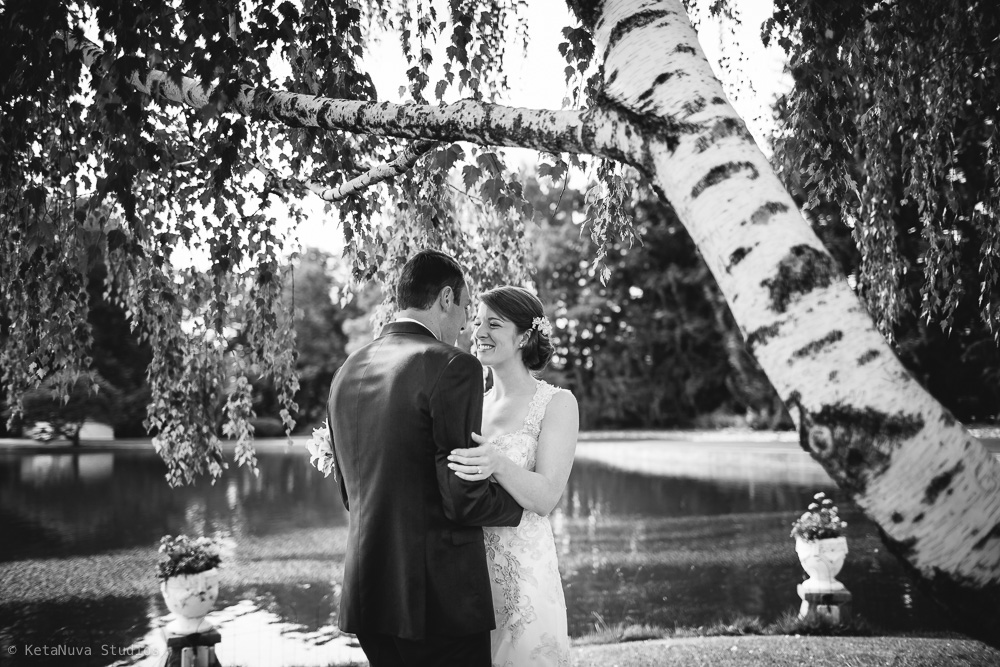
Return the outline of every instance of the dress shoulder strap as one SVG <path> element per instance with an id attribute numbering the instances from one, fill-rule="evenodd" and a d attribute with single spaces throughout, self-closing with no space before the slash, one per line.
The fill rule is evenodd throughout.
<path id="1" fill-rule="evenodd" d="M 551 398 L 561 389 L 541 380 L 529 405 L 529 409 L 525 419 L 524 430 L 536 439 L 541 431 L 541 425 L 548 404 Z"/>

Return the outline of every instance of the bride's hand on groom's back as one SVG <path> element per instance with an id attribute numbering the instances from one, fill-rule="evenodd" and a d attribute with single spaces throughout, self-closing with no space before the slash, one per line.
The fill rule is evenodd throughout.
<path id="1" fill-rule="evenodd" d="M 459 478 L 469 481 L 480 481 L 490 478 L 501 466 L 505 457 L 501 454 L 482 436 L 476 433 L 472 433 L 472 440 L 480 445 L 474 448 L 454 449 L 448 457 L 450 467 Z"/>

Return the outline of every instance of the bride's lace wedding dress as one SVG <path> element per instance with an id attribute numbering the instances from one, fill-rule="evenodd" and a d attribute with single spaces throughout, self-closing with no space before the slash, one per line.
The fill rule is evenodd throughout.
<path id="1" fill-rule="evenodd" d="M 491 633 L 493 667 L 570 666 L 570 654 L 565 600 L 558 568 L 556 550 L 549 519 L 525 509 L 520 524 L 515 527 L 484 527 L 485 543 L 492 581 L 492 590 L 497 626 Z M 528 470 L 534 470 L 539 433 L 547 405 L 559 388 L 544 382 L 540 382 L 530 403 L 526 418 L 520 430 L 495 437 L 489 441 L 498 451 Z"/>

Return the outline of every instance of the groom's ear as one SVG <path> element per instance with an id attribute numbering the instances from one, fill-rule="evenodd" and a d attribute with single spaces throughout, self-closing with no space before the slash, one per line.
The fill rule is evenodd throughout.
<path id="1" fill-rule="evenodd" d="M 454 292 L 453 288 L 449 286 L 445 286 L 440 291 L 438 295 L 437 302 L 443 310 L 447 311 L 449 307 L 454 300 Z"/>

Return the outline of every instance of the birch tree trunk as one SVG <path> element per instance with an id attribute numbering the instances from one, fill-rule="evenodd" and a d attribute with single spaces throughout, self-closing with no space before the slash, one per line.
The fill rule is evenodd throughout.
<path id="1" fill-rule="evenodd" d="M 559 152 L 584 152 L 626 161 L 645 173 L 678 214 L 713 272 L 750 349 L 798 422 L 802 445 L 883 531 L 885 543 L 958 618 L 964 631 L 996 644 L 1000 616 L 1000 465 L 901 365 L 760 152 L 714 76 L 680 1 L 609 0 L 573 8 L 593 32 L 604 64 L 605 86 L 601 106 L 583 111 L 534 111 L 466 101 L 443 107 L 334 100 L 245 87 L 225 110 L 285 124 L 442 141 L 467 141 Z M 129 80 L 142 91 L 194 107 L 208 103 L 210 95 L 190 79 L 176 86 L 163 72 L 135 72 Z M 94 45 L 68 36 L 67 46 L 81 50 L 88 64 L 97 67 L 101 51 Z"/>
<path id="2" fill-rule="evenodd" d="M 643 117 L 646 147 L 633 158 L 675 209 L 713 272 L 750 349 L 798 421 L 802 445 L 882 530 L 885 544 L 917 573 L 932 595 L 962 619 L 963 630 L 996 643 L 1000 616 L 1000 465 L 901 365 L 772 170 L 725 96 L 705 57 L 680 1 L 644 2 L 609 0 L 592 17 L 598 52 L 604 52 L 605 94 L 611 102 Z"/>

